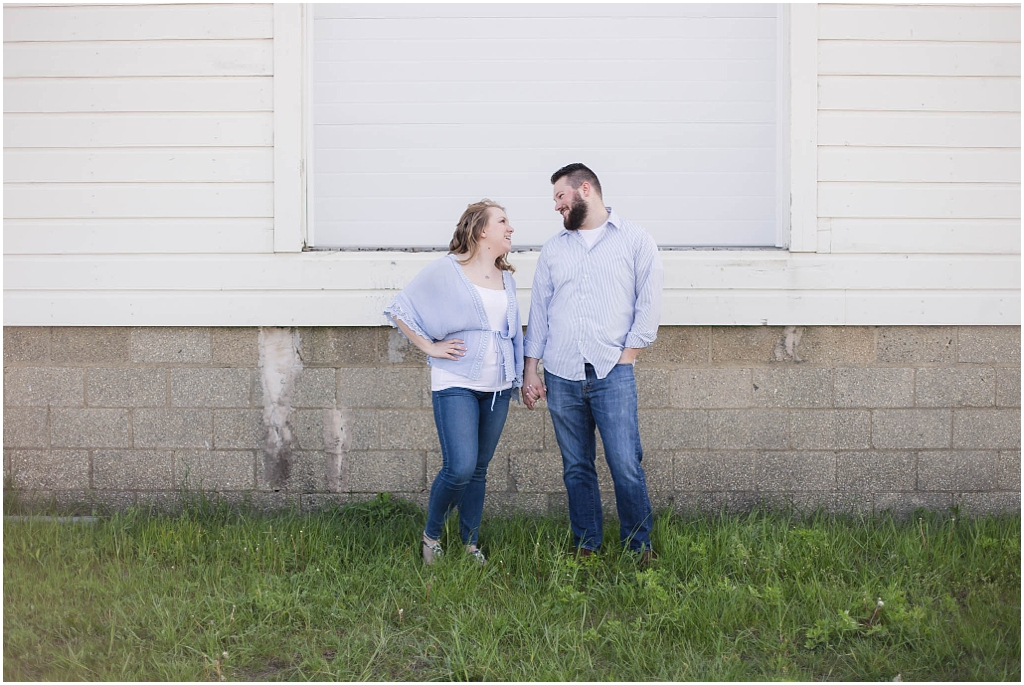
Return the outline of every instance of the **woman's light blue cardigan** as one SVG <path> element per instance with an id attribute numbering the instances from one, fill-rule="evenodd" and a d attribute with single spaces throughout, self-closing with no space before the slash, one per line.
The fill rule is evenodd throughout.
<path id="1" fill-rule="evenodd" d="M 522 387 L 524 362 L 522 326 L 515 291 L 515 282 L 510 272 L 502 271 L 504 289 L 506 293 L 508 332 L 499 332 L 491 330 L 481 297 L 456 260 L 455 255 L 450 254 L 426 266 L 395 298 L 384 311 L 391 324 L 396 327 L 395 320 L 400 318 L 414 333 L 432 341 L 446 340 L 454 338 L 464 340 L 466 355 L 458 360 L 428 358 L 429 365 L 475 380 L 481 377 L 487 338 L 493 337 L 506 382 L 512 381 L 514 390 Z"/>

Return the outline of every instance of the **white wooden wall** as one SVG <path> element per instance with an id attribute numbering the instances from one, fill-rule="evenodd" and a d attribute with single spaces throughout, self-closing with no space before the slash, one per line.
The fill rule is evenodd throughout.
<path id="1" fill-rule="evenodd" d="M 274 35 L 297 36 L 301 16 L 266 5 L 10 6 L 4 7 L 4 325 L 381 325 L 380 309 L 435 254 L 275 252 L 275 238 L 295 224 L 275 226 L 275 175 L 300 168 L 301 158 L 274 148 L 274 79 L 302 83 L 301 66 L 274 70 Z M 1018 6 L 938 6 L 822 5 L 806 25 L 790 26 L 792 40 L 818 44 L 818 63 L 792 65 L 811 73 L 819 105 L 790 116 L 810 126 L 793 133 L 816 142 L 817 155 L 794 161 L 793 181 L 816 208 L 810 251 L 666 251 L 665 325 L 1020 324 L 1020 11 Z M 527 307 L 535 253 L 514 255 L 522 305 Z"/>

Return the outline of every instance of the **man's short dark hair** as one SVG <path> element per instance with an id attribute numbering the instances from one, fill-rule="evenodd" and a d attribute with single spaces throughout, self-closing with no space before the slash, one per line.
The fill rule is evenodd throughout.
<path id="1" fill-rule="evenodd" d="M 582 163 L 572 163 L 561 168 L 551 176 L 551 184 L 553 185 L 558 182 L 561 178 L 565 177 L 570 186 L 575 190 L 579 188 L 586 181 L 597 191 L 598 195 L 603 197 L 600 181 L 594 172 Z"/>

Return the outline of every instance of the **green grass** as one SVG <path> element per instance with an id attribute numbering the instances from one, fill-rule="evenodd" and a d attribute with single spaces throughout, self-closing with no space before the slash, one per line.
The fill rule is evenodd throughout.
<path id="1" fill-rule="evenodd" d="M 619 552 L 611 525 L 604 553 L 579 562 L 568 552 L 567 523 L 553 518 L 485 519 L 481 544 L 491 563 L 478 568 L 447 535 L 448 555 L 436 566 L 424 569 L 417 554 L 424 514 L 403 503 L 383 499 L 318 515 L 248 515 L 208 504 L 194 505 L 177 518 L 128 513 L 89 525 L 4 522 L 4 678 L 8 680 L 780 680 L 1020 680 L 1020 517 L 968 519 L 922 513 L 905 523 L 882 517 L 860 520 L 766 514 L 690 519 L 661 515 L 652 538 L 662 557 L 654 570 L 640 570 L 633 555 Z"/>

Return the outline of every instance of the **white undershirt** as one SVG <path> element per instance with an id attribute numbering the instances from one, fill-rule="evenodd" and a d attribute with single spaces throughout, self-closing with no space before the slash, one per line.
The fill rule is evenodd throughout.
<path id="1" fill-rule="evenodd" d="M 437 391 L 453 387 L 460 387 L 485 392 L 495 392 L 512 387 L 512 381 L 504 381 L 504 374 L 497 348 L 491 335 L 486 338 L 486 346 L 480 378 L 476 380 L 435 367 L 431 367 L 431 390 Z M 494 290 L 474 285 L 482 299 L 489 326 L 492 331 L 507 332 L 507 317 L 508 302 L 505 290 Z M 468 359 L 464 358 L 461 363 L 470 364 Z"/>
<path id="2" fill-rule="evenodd" d="M 585 230 L 577 230 L 586 243 L 589 251 L 607 229 L 607 221 L 606 223 L 597 228 Z"/>

